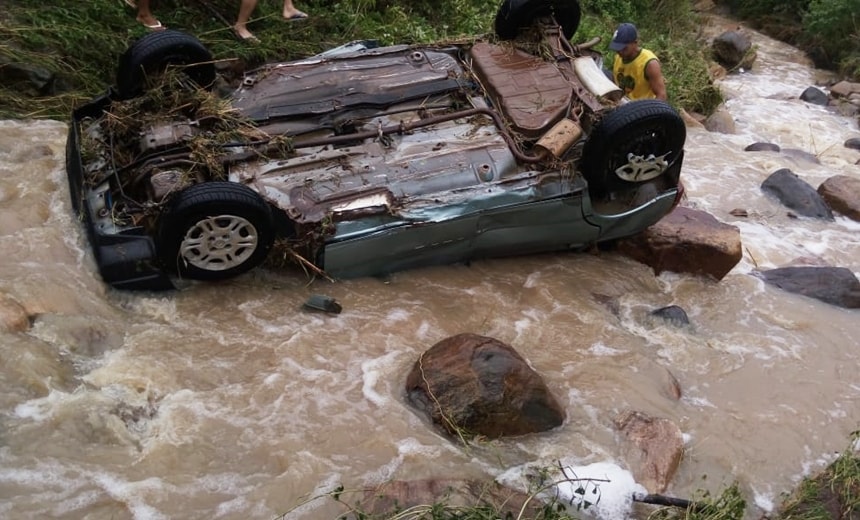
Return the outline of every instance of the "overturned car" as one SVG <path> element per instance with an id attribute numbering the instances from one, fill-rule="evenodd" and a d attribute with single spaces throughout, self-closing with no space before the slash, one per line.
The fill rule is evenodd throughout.
<path id="1" fill-rule="evenodd" d="M 246 74 L 238 87 L 216 96 L 216 71 L 209 52 L 195 37 L 175 30 L 150 33 L 133 44 L 120 59 L 115 87 L 73 112 L 67 151 L 67 168 L 74 208 L 82 217 L 103 280 L 118 289 L 172 289 L 178 279 L 216 280 L 234 277 L 264 263 L 297 263 L 316 274 L 333 278 L 379 275 L 413 267 L 490 257 L 582 248 L 639 232 L 665 216 L 680 201 L 685 125 L 674 109 L 658 100 L 628 101 L 604 75 L 594 41 L 576 45 L 569 43 L 580 22 L 579 4 L 563 0 L 504 0 L 496 16 L 495 34 L 472 42 L 431 45 L 374 47 L 372 42 L 354 42 L 306 59 L 268 65 Z"/>

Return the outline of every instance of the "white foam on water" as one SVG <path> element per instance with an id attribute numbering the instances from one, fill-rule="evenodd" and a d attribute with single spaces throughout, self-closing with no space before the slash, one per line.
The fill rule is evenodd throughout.
<path id="1" fill-rule="evenodd" d="M 166 520 L 170 517 L 162 513 L 157 509 L 147 504 L 145 500 L 141 495 L 147 492 L 161 490 L 163 483 L 161 479 L 153 477 L 137 482 L 128 482 L 114 475 L 99 473 L 93 476 L 95 482 L 101 486 L 111 497 L 123 503 L 127 506 L 135 520 Z"/>
<path id="2" fill-rule="evenodd" d="M 430 463 L 434 460 L 438 459 L 447 449 L 440 445 L 431 445 L 423 443 L 420 440 L 413 437 L 406 437 L 396 441 L 395 446 L 397 451 L 396 455 L 380 466 L 368 472 L 364 475 L 364 479 L 367 484 L 371 486 L 375 486 L 396 478 L 399 469 L 408 461 L 414 459 L 420 459 L 423 464 Z"/>
<path id="3" fill-rule="evenodd" d="M 753 484 L 752 488 L 753 494 L 753 503 L 761 510 L 768 513 L 772 512 L 775 507 L 773 500 L 772 491 L 765 492 L 759 491 Z"/>
<path id="4" fill-rule="evenodd" d="M 397 309 L 393 309 L 385 316 L 384 321 L 389 324 L 406 321 L 412 317 L 412 313 L 406 309 L 398 308 Z"/>
<path id="5" fill-rule="evenodd" d="M 620 355 L 625 353 L 626 351 L 618 349 L 605 345 L 602 341 L 598 341 L 589 347 L 588 352 L 596 356 L 605 356 L 610 357 Z"/>
<path id="6" fill-rule="evenodd" d="M 20 404 L 15 407 L 14 412 L 15 417 L 23 419 L 29 419 L 37 422 L 41 422 L 49 418 L 53 414 L 53 409 L 57 406 L 61 406 L 66 403 L 71 394 L 57 390 L 51 390 L 47 396 L 31 400 Z"/>
<path id="7" fill-rule="evenodd" d="M 365 398 L 378 407 L 383 407 L 390 403 L 391 399 L 386 395 L 391 395 L 390 380 L 387 376 L 400 365 L 398 360 L 402 355 L 396 351 L 392 351 L 381 357 L 365 361 L 361 365 L 363 386 L 362 384 L 362 392 Z M 383 394 L 376 390 L 376 387 L 381 381 L 388 383 Z"/>

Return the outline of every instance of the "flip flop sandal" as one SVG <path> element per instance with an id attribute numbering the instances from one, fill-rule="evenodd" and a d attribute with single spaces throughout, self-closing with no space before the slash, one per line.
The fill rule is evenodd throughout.
<path id="1" fill-rule="evenodd" d="M 161 31 L 167 28 L 159 21 L 156 21 L 156 23 L 151 25 L 143 23 L 142 24 L 145 28 L 151 31 Z"/>
<path id="2" fill-rule="evenodd" d="M 305 19 L 309 18 L 307 14 L 302 12 L 300 12 L 293 15 L 288 18 L 285 18 L 286 21 L 296 21 Z"/>

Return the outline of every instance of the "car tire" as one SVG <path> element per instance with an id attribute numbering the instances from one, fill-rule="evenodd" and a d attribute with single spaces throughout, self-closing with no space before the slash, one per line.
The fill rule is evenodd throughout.
<path id="1" fill-rule="evenodd" d="M 584 146 L 581 164 L 581 170 L 589 184 L 592 195 L 602 196 L 612 192 L 622 191 L 659 177 L 682 155 L 686 136 L 686 127 L 678 112 L 663 100 L 638 100 L 624 104 L 608 113 L 592 132 Z M 641 168 L 642 175 L 639 179 L 636 172 L 630 173 L 630 167 L 645 164 L 649 168 Z M 654 157 L 665 162 L 664 167 L 655 167 Z M 647 159 L 643 163 L 636 159 Z"/>
<path id="2" fill-rule="evenodd" d="M 498 37 L 504 40 L 510 40 L 515 38 L 521 28 L 529 26 L 536 18 L 550 14 L 554 15 L 567 39 L 571 39 L 579 27 L 581 16 L 581 9 L 578 1 L 574 0 L 504 0 L 497 13 L 495 20 L 495 31 Z"/>
<path id="3" fill-rule="evenodd" d="M 119 59 L 116 80 L 116 91 L 120 99 L 130 99 L 139 95 L 171 66 L 184 66 L 183 73 L 202 88 L 208 88 L 215 82 L 216 72 L 211 53 L 197 38 L 189 34 L 173 30 L 150 32 L 128 48 Z"/>
<path id="4" fill-rule="evenodd" d="M 214 181 L 194 185 L 177 193 L 169 202 L 159 218 L 156 248 L 159 259 L 165 269 L 185 278 L 200 280 L 221 280 L 231 278 L 255 268 L 264 261 L 274 242 L 274 227 L 271 209 L 261 196 L 246 186 L 231 182 Z"/>

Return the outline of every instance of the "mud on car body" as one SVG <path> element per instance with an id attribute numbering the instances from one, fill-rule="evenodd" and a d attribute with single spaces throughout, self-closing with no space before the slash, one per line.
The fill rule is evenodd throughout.
<path id="1" fill-rule="evenodd" d="M 193 36 L 172 30 L 151 33 L 134 43 L 120 59 L 115 87 L 73 112 L 67 154 L 67 167 L 74 208 L 83 217 L 102 279 L 118 289 L 171 289 L 176 279 L 219 280 L 237 276 L 273 258 L 294 260 L 315 272 L 337 278 L 378 275 L 413 267 L 491 257 L 580 248 L 640 232 L 667 214 L 679 200 L 685 126 L 674 109 L 658 100 L 628 102 L 600 70 L 601 57 L 593 42 L 571 45 L 581 15 L 577 2 L 557 0 L 505 0 L 496 15 L 495 34 L 463 44 L 374 47 L 370 42 L 354 42 L 303 60 L 270 64 L 246 74 L 241 84 L 224 97 L 211 93 L 216 74 L 209 51 Z"/>

